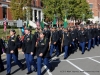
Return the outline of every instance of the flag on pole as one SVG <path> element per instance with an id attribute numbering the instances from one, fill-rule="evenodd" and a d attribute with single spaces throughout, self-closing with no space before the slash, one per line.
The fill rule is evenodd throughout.
<path id="1" fill-rule="evenodd" d="M 6 23 L 7 23 L 5 18 L 4 25 L 4 33 L 6 31 L 6 27 L 7 27 Z"/>
<path id="2" fill-rule="evenodd" d="M 56 17 L 54 15 L 53 24 L 54 26 L 56 23 Z"/>
<path id="3" fill-rule="evenodd" d="M 27 26 L 29 29 L 30 24 L 29 26 L 29 21 L 27 21 Z"/>
<path id="4" fill-rule="evenodd" d="M 44 28 L 44 20 L 43 18 L 40 24 L 42 29 Z"/>
<path id="5" fill-rule="evenodd" d="M 40 27 L 39 19 L 37 19 L 36 26 L 37 24 L 37 28 L 41 28 Z"/>
<path id="6" fill-rule="evenodd" d="M 58 26 L 59 22 L 58 24 L 58 18 L 56 22 L 57 28 Z"/>
<path id="7" fill-rule="evenodd" d="M 67 28 L 68 24 L 67 17 L 65 15 L 64 24 L 64 28 Z"/>

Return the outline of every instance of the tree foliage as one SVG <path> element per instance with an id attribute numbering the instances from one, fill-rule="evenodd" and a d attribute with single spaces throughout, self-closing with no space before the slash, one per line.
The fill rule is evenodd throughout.
<path id="1" fill-rule="evenodd" d="M 16 20 L 20 18 L 20 19 L 24 19 L 26 15 L 28 9 L 30 13 L 31 0 L 11 0 L 10 4 L 12 16 L 14 20 Z M 29 8 L 25 10 L 22 8 L 26 7 Z"/>
<path id="2" fill-rule="evenodd" d="M 84 13 L 85 15 L 85 19 L 91 18 L 92 16 L 92 14 L 89 14 L 92 12 L 89 7 L 89 4 L 85 1 L 87 0 L 47 0 L 49 1 L 45 0 L 42 0 L 43 4 L 43 9 L 44 15 L 50 19 L 53 19 L 54 15 L 55 14 L 56 14 L 58 18 L 63 19 L 66 14 L 67 14 L 68 18 L 71 19 L 78 20 L 82 20 L 83 16 Z"/>

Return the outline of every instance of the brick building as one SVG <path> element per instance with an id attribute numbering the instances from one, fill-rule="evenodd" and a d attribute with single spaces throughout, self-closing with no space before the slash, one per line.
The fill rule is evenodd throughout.
<path id="1" fill-rule="evenodd" d="M 93 23 L 97 22 L 98 20 L 100 24 L 100 0 L 87 0 L 88 4 L 89 2 L 90 9 L 92 9 L 93 14 L 93 18 L 89 20 L 93 21 Z"/>
<path id="2" fill-rule="evenodd" d="M 11 0 L 0 0 L 0 24 L 2 25 L 5 18 L 6 18 L 9 23 L 12 24 L 9 22 L 14 22 L 12 18 L 12 15 L 10 9 L 9 4 Z M 32 0 L 31 5 L 32 3 L 32 20 L 35 21 L 36 21 L 38 17 L 39 20 L 42 20 L 43 16 L 42 9 L 42 4 L 41 0 Z"/>

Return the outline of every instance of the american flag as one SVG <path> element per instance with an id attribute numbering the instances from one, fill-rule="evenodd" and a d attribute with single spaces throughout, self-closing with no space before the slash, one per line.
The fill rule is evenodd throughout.
<path id="1" fill-rule="evenodd" d="M 6 30 L 6 20 L 5 18 L 4 25 L 4 33 Z"/>
<path id="2" fill-rule="evenodd" d="M 39 28 L 40 28 L 39 18 L 36 23 L 38 29 Z"/>

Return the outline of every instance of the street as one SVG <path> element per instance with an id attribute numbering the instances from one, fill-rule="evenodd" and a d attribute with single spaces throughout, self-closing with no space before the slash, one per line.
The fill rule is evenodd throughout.
<path id="1" fill-rule="evenodd" d="M 47 70 L 45 65 L 43 65 L 42 70 L 42 75 L 100 75 L 100 47 L 98 47 L 96 46 L 95 48 L 90 50 L 89 52 L 87 51 L 85 51 L 85 55 L 84 53 L 82 56 L 81 51 L 77 50 L 77 53 L 76 51 L 73 55 L 72 53 L 65 61 L 63 58 L 64 53 L 63 53 L 58 57 L 56 57 L 56 56 L 51 59 L 50 61 L 53 67 L 53 71 L 51 72 L 48 71 L 50 70 Z M 11 68 L 12 72 L 11 70 L 12 75 L 25 75 L 27 73 L 27 69 L 26 69 L 23 71 L 20 70 L 18 66 L 13 63 L 13 60 L 12 63 L 12 70 Z M 20 54 L 19 55 L 19 60 L 23 63 L 25 63 L 24 59 L 24 55 Z M 5 70 L 6 68 L 6 62 L 5 58 L 7 57 L 3 56 L 2 58 L 5 66 Z M 2 72 L 1 71 L 0 75 L 6 75 L 6 70 Z M 36 74 L 38 73 L 34 72 L 29 75 L 38 75 Z"/>

